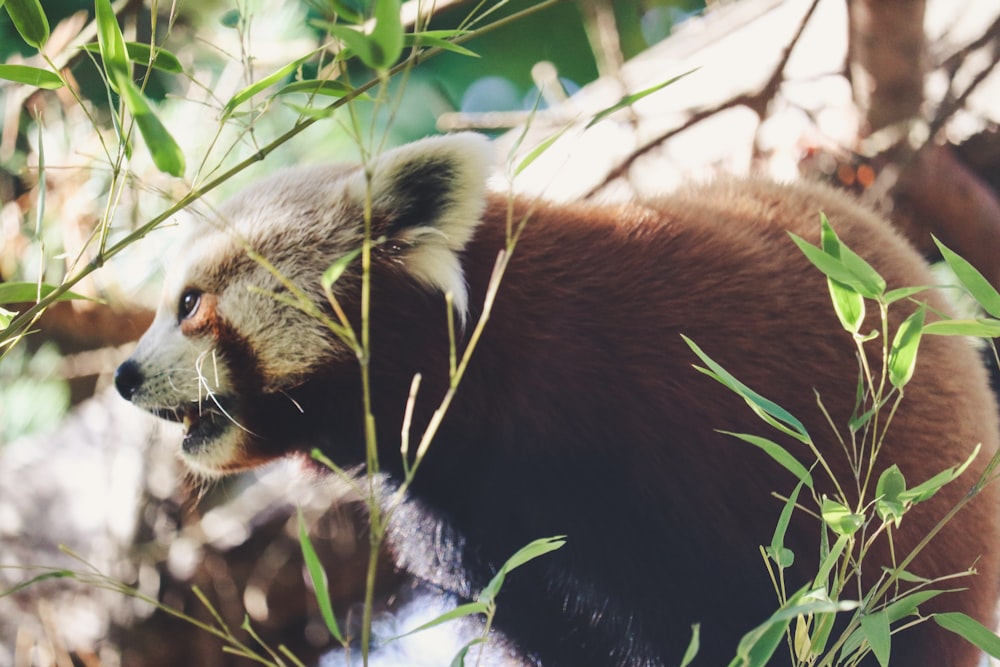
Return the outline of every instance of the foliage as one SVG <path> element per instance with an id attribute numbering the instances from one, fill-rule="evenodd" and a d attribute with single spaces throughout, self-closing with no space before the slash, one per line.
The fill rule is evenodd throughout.
<path id="1" fill-rule="evenodd" d="M 1000 452 L 993 457 L 971 490 L 870 590 L 865 590 L 858 579 L 864 558 L 875 540 L 890 540 L 908 511 L 960 476 L 980 453 L 978 445 L 969 459 L 911 487 L 896 464 L 883 469 L 874 480 L 879 452 L 915 368 L 922 335 L 962 335 L 992 338 L 1000 326 L 1000 295 L 969 263 L 938 242 L 940 250 L 962 286 L 992 317 L 960 321 L 944 317 L 925 324 L 926 306 L 923 302 L 890 333 L 888 308 L 901 300 L 909 300 L 930 286 L 916 286 L 887 291 L 886 282 L 871 265 L 840 241 L 826 217 L 821 216 L 821 243 L 818 248 L 792 233 L 792 238 L 812 264 L 825 275 L 835 314 L 856 344 L 860 378 L 858 400 L 848 426 L 846 443 L 838 432 L 851 465 L 853 480 L 838 479 L 801 421 L 776 404 L 754 392 L 705 354 L 693 340 L 684 339 L 705 366 L 696 368 L 738 394 L 761 419 L 776 430 L 807 446 L 816 463 L 808 468 L 782 446 L 772 440 L 751 434 L 729 434 L 756 446 L 797 477 L 798 483 L 786 500 L 770 545 L 761 550 L 780 602 L 780 608 L 762 624 L 745 635 L 730 666 L 766 665 L 784 640 L 795 665 L 856 664 L 869 653 L 883 666 L 890 664 L 892 631 L 933 619 L 938 625 L 958 634 L 993 657 L 1000 657 L 1000 638 L 973 619 L 959 613 L 921 614 L 918 606 L 948 590 L 940 586 L 953 577 L 968 576 L 973 572 L 959 572 L 932 581 L 919 579 L 906 568 L 947 522 L 995 478 Z M 824 526 L 818 572 L 809 584 L 789 594 L 784 575 L 796 555 L 784 545 L 784 536 L 794 511 L 809 512 Z M 880 330 L 863 332 L 867 301 L 878 307 Z M 821 470 L 837 493 L 832 497 L 817 492 L 813 469 Z M 851 614 L 839 637 L 832 636 L 836 614 Z M 809 510 L 799 499 L 804 489 L 811 494 L 814 508 Z M 880 345 L 879 354 L 867 355 L 865 345 Z M 868 366 L 870 357 L 881 359 L 881 369 Z M 901 591 L 901 582 L 918 583 L 908 591 Z M 860 600 L 848 597 L 860 590 Z M 858 486 L 848 492 L 849 481 Z"/>

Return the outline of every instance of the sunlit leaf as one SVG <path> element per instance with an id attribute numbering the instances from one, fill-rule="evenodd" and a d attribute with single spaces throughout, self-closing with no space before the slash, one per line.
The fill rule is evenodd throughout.
<path id="1" fill-rule="evenodd" d="M 44 283 L 40 285 L 34 282 L 9 282 L 0 284 L 0 304 L 21 303 L 33 303 L 40 298 L 44 298 L 57 288 L 56 286 Z M 66 291 L 58 297 L 58 301 L 75 300 L 95 300 L 71 291 Z"/>
<path id="2" fill-rule="evenodd" d="M 903 321 L 897 330 L 889 352 L 888 364 L 889 378 L 892 385 L 897 388 L 901 388 L 907 384 L 914 374 L 925 314 L 924 306 L 922 304 L 918 309 Z"/>
<path id="3" fill-rule="evenodd" d="M 160 171 L 178 177 L 183 176 L 185 169 L 185 157 L 179 146 L 155 114 L 149 103 L 135 84 L 126 76 L 119 76 L 118 87 L 123 101 L 135 120 L 150 152 L 153 162 Z"/>
<path id="4" fill-rule="evenodd" d="M 834 307 L 835 312 L 843 328 L 852 334 L 859 332 L 864 320 L 866 310 L 863 296 L 850 286 L 832 278 L 827 277 L 828 287 Z M 830 225 L 825 215 L 821 213 L 821 246 L 824 252 L 840 260 L 841 242 Z"/>
<path id="5" fill-rule="evenodd" d="M 130 80 L 128 53 L 124 38 L 116 16 L 109 0 L 95 0 L 95 19 L 97 26 L 98 45 L 109 83 L 121 95 L 122 80 Z"/>
<path id="6" fill-rule="evenodd" d="M 49 23 L 39 0 L 7 0 L 3 4 L 15 28 L 25 42 L 35 48 L 41 50 L 47 41 L 50 33 Z"/>
<path id="7" fill-rule="evenodd" d="M 57 74 L 48 70 L 22 65 L 0 65 L 0 79 L 4 79 L 18 83 L 45 89 L 58 89 L 64 85 L 62 78 Z"/>
<path id="8" fill-rule="evenodd" d="M 882 472 L 877 483 L 876 492 L 877 497 L 876 508 L 877 513 L 884 522 L 892 522 L 898 527 L 905 511 L 905 505 L 899 498 L 906 491 L 905 478 L 897 465 L 894 464 Z"/>
<path id="9" fill-rule="evenodd" d="M 987 313 L 1000 319 L 1000 294 L 993 286 L 972 264 L 950 249 L 935 237 L 934 241 L 946 262 L 962 285 Z"/>
<path id="10" fill-rule="evenodd" d="M 854 513 L 848 508 L 840 503 L 828 498 L 824 498 L 821 505 L 821 513 L 823 520 L 833 531 L 839 535 L 852 535 L 863 525 L 864 519 L 863 515 Z"/>
<path id="11" fill-rule="evenodd" d="M 455 619 L 481 614 L 485 614 L 489 609 L 489 605 L 484 602 L 473 602 L 461 605 L 440 615 L 429 621 L 400 635 L 393 637 L 392 641 L 432 628 Z"/>
<path id="12" fill-rule="evenodd" d="M 964 319 L 939 320 L 925 324 L 922 333 L 936 335 L 954 335 L 987 338 L 1000 337 L 1000 320 L 984 318 Z"/>

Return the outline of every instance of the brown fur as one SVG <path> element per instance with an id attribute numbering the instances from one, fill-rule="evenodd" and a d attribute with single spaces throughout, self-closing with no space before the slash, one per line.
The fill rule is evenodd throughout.
<path id="1" fill-rule="evenodd" d="M 506 273 L 481 343 L 392 531 L 402 567 L 459 595 L 474 596 L 504 559 L 532 539 L 565 533 L 567 547 L 516 570 L 502 589 L 497 626 L 544 665 L 662 665 L 679 663 L 693 622 L 703 623 L 699 664 L 718 665 L 731 658 L 739 637 L 766 618 L 777 604 L 757 547 L 770 542 L 781 504 L 771 493 L 790 494 L 796 479 L 755 448 L 717 431 L 752 432 L 779 440 L 808 467 L 815 462 L 808 449 L 769 430 L 738 397 L 692 368 L 697 359 L 680 338 L 684 333 L 740 380 L 801 418 L 841 482 L 852 489 L 846 455 L 817 403 L 816 394 L 842 433 L 853 409 L 859 372 L 853 342 L 834 317 L 824 278 L 790 241 L 789 230 L 817 244 L 821 209 L 844 241 L 876 267 L 892 288 L 933 283 L 923 259 L 883 221 L 839 194 L 818 186 L 734 180 L 685 190 L 660 200 L 620 207 L 550 205 L 518 200 L 509 218 L 507 198 L 491 194 L 473 237 L 457 249 L 468 288 L 468 325 L 459 333 L 462 350 L 479 315 L 497 253 L 504 247 L 508 222 L 529 218 Z M 390 195 L 375 201 L 375 235 L 389 238 L 372 256 L 371 382 L 382 469 L 399 475 L 399 430 L 412 376 L 423 376 L 410 436 L 415 443 L 448 386 L 448 343 L 443 295 L 431 287 L 440 272 L 427 260 L 416 277 L 407 253 L 418 254 L 429 227 L 464 167 L 437 157 L 433 169 L 401 169 L 403 185 L 377 184 Z M 925 336 L 915 377 L 891 426 L 875 473 L 896 462 L 911 486 L 965 460 L 979 442 L 983 451 L 963 477 L 908 514 L 894 533 L 897 559 L 906 553 L 967 493 L 998 446 L 997 408 L 975 349 L 964 339 Z M 205 437 L 188 455 L 208 469 L 225 470 L 316 446 L 344 466 L 365 461 L 357 363 L 341 352 L 316 353 L 314 365 L 288 385 L 253 359 L 227 370 L 219 389 L 242 429 L 229 429 L 224 450 Z M 979 576 L 940 585 L 968 589 L 941 596 L 920 610 L 957 609 L 991 626 L 1000 573 L 996 484 L 992 484 L 943 531 L 908 569 L 926 578 L 977 568 Z M 929 622 L 894 636 L 893 664 L 975 666 L 977 650 Z M 297 223 L 293 242 L 275 231 L 258 235 L 255 248 L 266 256 L 295 258 L 298 246 L 322 256 L 310 270 L 316 276 L 346 250 L 315 251 L 359 221 L 349 203 L 338 203 L 337 231 Z M 818 521 L 797 511 L 785 543 L 797 556 L 788 576 L 793 591 L 815 574 L 819 540 Z M 141 394 L 155 359 L 153 340 L 119 372 L 121 393 L 162 414 L 164 407 Z M 892 561 L 884 539 L 877 540 L 863 563 L 863 580 L 870 587 Z M 229 366 L 228 348 L 262 354 L 235 324 L 215 349 Z M 339 300 L 358 321 L 357 266 L 338 283 Z M 253 323 L 263 340 L 293 337 L 301 325 L 289 319 L 275 332 Z M 890 333 L 914 307 L 902 301 L 891 307 Z M 248 314 L 228 312 L 220 295 L 213 315 L 223 324 Z M 215 274 L 210 293 L 226 295 L 228 277 Z M 936 310 L 948 309 L 938 293 L 922 294 Z M 815 469 L 819 490 L 832 492 L 824 473 Z M 447 223 L 461 234 L 461 215 Z M 439 241 L 434 258 L 451 251 Z M 865 331 L 879 327 L 870 315 Z"/>

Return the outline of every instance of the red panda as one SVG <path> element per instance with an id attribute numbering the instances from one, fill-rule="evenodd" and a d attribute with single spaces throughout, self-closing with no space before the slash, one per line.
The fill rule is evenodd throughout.
<path id="1" fill-rule="evenodd" d="M 449 385 L 449 293 L 462 352 L 481 313 L 497 254 L 506 244 L 509 223 L 527 219 L 468 370 L 411 487 L 411 500 L 396 518 L 393 539 L 402 567 L 458 596 L 474 597 L 511 553 L 536 538 L 565 534 L 566 546 L 513 572 L 502 589 L 496 625 L 527 655 L 545 665 L 678 665 L 695 623 L 701 623 L 700 665 L 726 664 L 743 634 L 768 617 L 778 604 L 758 546 L 769 544 L 781 503 L 771 495 L 791 493 L 795 477 L 757 450 L 718 431 L 773 435 L 737 396 L 695 370 L 685 334 L 741 381 L 800 417 L 839 479 L 851 480 L 847 457 L 830 424 L 843 429 L 854 409 L 859 375 L 854 343 L 836 321 L 824 278 L 791 242 L 788 231 L 817 244 L 822 210 L 846 244 L 866 258 L 893 287 L 932 284 L 925 261 L 887 224 L 846 197 L 816 185 L 730 179 L 623 206 L 544 204 L 486 192 L 491 148 L 486 140 L 469 134 L 423 140 L 386 153 L 366 171 L 357 166 L 299 168 L 268 178 L 223 206 L 218 224 L 198 224 L 170 270 L 156 320 L 115 375 L 119 393 L 140 407 L 186 426 L 181 455 L 196 472 L 216 476 L 317 447 L 343 467 L 365 463 L 362 391 L 357 359 L 318 318 L 288 304 L 290 283 L 333 318 L 319 279 L 326 268 L 361 245 L 367 195 L 371 205 L 370 387 L 382 470 L 390 479 L 401 475 L 400 434 L 412 378 L 423 376 L 410 424 L 411 442 L 418 440 Z M 880 469 L 896 462 L 911 485 L 966 460 L 979 442 L 983 450 L 965 475 L 908 514 L 894 534 L 897 558 L 907 553 L 971 487 L 998 446 L 997 408 L 976 351 L 963 339 L 926 336 L 915 374 L 881 451 Z M 964 611 L 990 626 L 1000 578 L 996 484 L 991 485 L 946 527 L 908 569 L 923 578 L 979 570 L 926 607 Z M 977 652 L 963 640 L 928 622 L 893 636 L 894 665 L 976 665 Z M 798 588 L 815 574 L 820 540 L 818 520 L 796 511 L 784 542 L 796 555 L 787 577 Z M 359 319 L 361 270 L 356 260 L 334 286 L 337 300 L 354 323 Z M 883 538 L 864 559 L 864 581 L 872 585 L 894 561 Z M 808 467 L 816 461 L 804 446 L 787 441 L 788 449 Z M 890 311 L 892 332 L 912 307 L 897 302 Z M 938 294 L 928 293 L 932 308 L 948 310 Z"/>

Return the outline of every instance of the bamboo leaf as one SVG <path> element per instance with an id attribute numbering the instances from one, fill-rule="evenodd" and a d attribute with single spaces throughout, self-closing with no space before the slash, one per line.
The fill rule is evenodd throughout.
<path id="1" fill-rule="evenodd" d="M 145 66 L 151 66 L 162 71 L 173 74 L 179 74 L 183 72 L 183 67 L 177 56 L 168 50 L 159 47 L 153 48 L 148 44 L 137 42 L 125 42 L 126 53 L 129 61 Z M 90 43 L 81 47 L 88 51 L 101 54 L 100 43 Z"/>
<path id="2" fill-rule="evenodd" d="M 507 574 L 518 567 L 530 561 L 560 548 L 565 544 L 564 536 L 554 536 L 554 537 L 538 539 L 521 548 L 504 563 L 490 582 L 481 592 L 478 598 L 480 602 L 490 603 L 495 599 L 501 588 Z"/>
<path id="3" fill-rule="evenodd" d="M 657 92 L 694 72 L 698 69 L 695 68 L 655 85 L 640 91 L 623 97 L 617 102 L 611 106 L 597 113 L 588 123 L 585 127 L 586 130 L 622 109 L 630 106 L 647 96 Z"/>
<path id="4" fill-rule="evenodd" d="M 935 237 L 934 241 L 946 262 L 961 284 L 970 294 L 988 313 L 994 317 L 1000 318 L 1000 294 L 982 274 L 966 260 L 946 246 Z"/>
<path id="5" fill-rule="evenodd" d="M 333 637 L 343 644 L 344 640 L 333 612 L 332 603 L 330 597 L 326 573 L 318 557 L 310 539 L 304 517 L 300 508 L 298 516 L 299 542 L 320 611 L 327 628 Z"/>
<path id="6" fill-rule="evenodd" d="M 987 318 L 978 318 L 974 319 L 962 319 L 940 320 L 925 324 L 922 333 L 934 335 L 953 335 L 986 338 L 1000 337 L 1000 320 Z"/>
<path id="7" fill-rule="evenodd" d="M 333 97 L 342 97 L 354 91 L 354 89 L 349 85 L 337 80 L 307 79 L 292 82 L 286 85 L 279 90 L 275 95 L 281 95 L 295 93 L 303 93 L 311 95 L 319 95 Z"/>
<path id="8" fill-rule="evenodd" d="M 887 612 L 883 611 L 861 616 L 861 629 L 879 663 L 883 667 L 888 667 L 891 647 L 890 628 Z"/>
<path id="9" fill-rule="evenodd" d="M 15 28 L 25 42 L 35 48 L 41 50 L 47 42 L 50 32 L 49 23 L 39 0 L 7 0 L 3 4 Z"/>
<path id="10" fill-rule="evenodd" d="M 844 505 L 829 498 L 824 498 L 821 505 L 821 514 L 824 522 L 837 534 L 845 536 L 854 534 L 862 525 L 864 521 L 864 515 L 854 513 Z"/>
<path id="11" fill-rule="evenodd" d="M 412 47 L 433 47 L 466 56 L 480 58 L 479 54 L 449 40 L 449 38 L 470 34 L 465 30 L 434 30 L 404 35 L 404 45 Z"/>
<path id="12" fill-rule="evenodd" d="M 232 97 L 225 105 L 222 113 L 224 118 L 230 116 L 234 110 L 246 101 L 258 93 L 291 75 L 307 58 L 292 61 L 271 74 L 243 89 Z"/>
<path id="13" fill-rule="evenodd" d="M 828 287 L 834 307 L 835 312 L 843 328 L 854 335 L 859 332 L 865 316 L 865 308 L 864 297 L 848 285 L 829 277 L 827 277 Z M 830 225 L 825 215 L 821 213 L 821 246 L 824 252 L 840 260 L 841 242 Z"/>
<path id="14" fill-rule="evenodd" d="M 329 290 L 334 283 L 339 279 L 351 262 L 361 254 L 361 249 L 359 248 L 347 254 L 333 262 L 324 272 L 321 279 L 321 283 L 325 291 Z"/>
<path id="15" fill-rule="evenodd" d="M 978 455 L 982 445 L 977 444 L 969 458 L 964 463 L 941 472 L 924 482 L 899 494 L 899 499 L 904 502 L 920 503 L 934 496 L 940 488 L 954 480 L 964 472 Z"/>
<path id="16" fill-rule="evenodd" d="M 391 638 L 387 641 L 394 641 L 440 625 L 449 621 L 468 616 L 487 613 L 489 609 L 489 605 L 484 602 L 473 602 L 460 605 L 409 631 Z"/>
<path id="17" fill-rule="evenodd" d="M 118 75 L 118 89 L 127 108 L 134 118 L 150 152 L 155 166 L 162 172 L 181 178 L 185 170 L 185 156 L 177 143 L 155 114 L 145 97 L 127 75 Z"/>
<path id="18" fill-rule="evenodd" d="M 774 460 L 792 473 L 797 479 L 808 487 L 813 489 L 813 480 L 807 468 L 803 465 L 783 447 L 777 443 L 766 438 L 754 435 L 720 430 L 719 433 L 738 438 L 759 448 Z"/>
<path id="19" fill-rule="evenodd" d="M 680 665 L 680 667 L 686 667 L 691 664 L 696 657 L 700 647 L 700 624 L 692 624 L 692 635 L 687 648 L 682 658 Z"/>
<path id="20" fill-rule="evenodd" d="M 748 405 L 762 418 L 774 427 L 804 443 L 810 442 L 810 437 L 802 422 L 782 407 L 757 393 L 738 380 L 700 349 L 695 342 L 682 334 L 682 338 L 697 356 L 706 364 L 707 368 L 694 367 L 711 377 L 741 396 Z"/>
<path id="21" fill-rule="evenodd" d="M 901 388 L 909 382 L 915 370 L 917 356 L 925 315 L 925 309 L 922 304 L 918 309 L 903 321 L 897 330 L 889 352 L 888 364 L 889 378 L 892 385 L 897 388 Z"/>
<path id="22" fill-rule="evenodd" d="M 0 304 L 23 303 L 33 303 L 47 296 L 57 287 L 50 284 L 30 282 L 10 282 L 8 283 L 0 283 Z M 77 300 L 87 300 L 96 301 L 95 299 L 70 291 L 66 291 L 58 297 L 58 301 Z"/>
<path id="23" fill-rule="evenodd" d="M 99 49 L 109 83 L 118 93 L 122 95 L 122 80 L 130 80 L 128 53 L 124 38 L 116 16 L 109 0 L 95 0 L 95 19 L 97 26 L 97 32 Z"/>
<path id="24" fill-rule="evenodd" d="M 22 65 L 0 65 L 0 78 L 27 85 L 45 89 L 58 89 L 64 85 L 62 78 L 56 73 L 43 69 Z"/>
<path id="25" fill-rule="evenodd" d="M 974 619 L 964 614 L 956 612 L 933 614 L 934 621 L 941 627 L 961 636 L 995 659 L 1000 657 L 1000 638 L 991 630 Z"/>
<path id="26" fill-rule="evenodd" d="M 401 21 L 400 10 L 400 0 L 375 0 L 374 14 L 375 26 L 370 35 L 370 41 L 369 52 L 371 56 L 371 62 L 365 63 L 377 70 L 385 70 L 392 66 L 400 58 L 404 44 L 404 29 Z"/>

